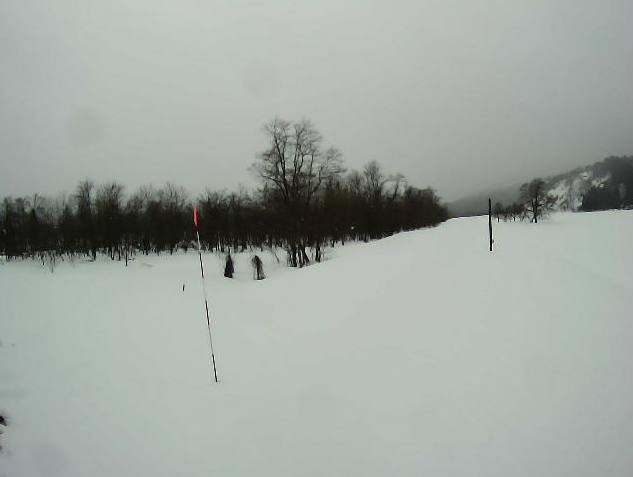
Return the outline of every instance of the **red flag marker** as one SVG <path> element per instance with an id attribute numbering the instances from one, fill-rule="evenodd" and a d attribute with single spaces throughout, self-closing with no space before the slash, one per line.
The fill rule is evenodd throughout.
<path id="1" fill-rule="evenodd" d="M 201 275 L 205 304 L 206 317 L 207 321 L 209 338 L 210 348 L 214 374 L 215 382 L 218 382 L 217 372 L 214 352 L 211 331 L 211 327 L 210 322 L 208 301 L 206 287 L 204 278 L 204 274 L 200 240 L 198 231 L 198 227 L 197 206 L 193 205 L 193 221 L 195 225 L 196 230 L 196 234 L 198 246 Z"/>

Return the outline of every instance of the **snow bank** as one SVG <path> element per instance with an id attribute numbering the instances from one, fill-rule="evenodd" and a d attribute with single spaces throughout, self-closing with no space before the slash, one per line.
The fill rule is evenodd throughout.
<path id="1" fill-rule="evenodd" d="M 205 260 L 220 384 L 213 382 L 197 254 L 139 258 L 128 267 L 115 262 L 60 264 L 52 274 L 35 262 L 13 262 L 0 266 L 0 410 L 10 421 L 0 437 L 0 476 L 311 476 L 334 475 L 383 476 L 633 476 L 633 350 L 632 211 L 558 215 L 535 226 L 524 223 L 495 223 L 495 252 L 487 252 L 487 217 L 455 219 L 433 229 L 401 234 L 381 241 L 335 248 L 329 261 L 300 270 L 287 269 L 265 253 L 266 281 L 252 281 L 248 254 L 237 254 L 235 280 L 222 278 L 222 258 L 208 253 Z"/>

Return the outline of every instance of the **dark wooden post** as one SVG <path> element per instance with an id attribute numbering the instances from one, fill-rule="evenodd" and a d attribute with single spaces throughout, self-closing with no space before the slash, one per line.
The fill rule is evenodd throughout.
<path id="1" fill-rule="evenodd" d="M 493 250 L 493 244 L 492 223 L 492 212 L 491 199 L 488 200 L 489 204 L 489 232 L 490 252 L 494 251 Z"/>

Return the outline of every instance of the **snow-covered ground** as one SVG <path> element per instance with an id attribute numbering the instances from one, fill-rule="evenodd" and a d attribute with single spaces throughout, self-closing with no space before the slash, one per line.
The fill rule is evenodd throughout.
<path id="1" fill-rule="evenodd" d="M 0 411 L 9 421 L 0 438 L 0 476 L 155 476 L 570 476 L 632 476 L 633 467 L 633 211 L 557 215 L 539 224 L 495 222 L 496 251 L 488 253 L 487 217 L 454 219 L 434 229 L 405 233 L 369 244 L 352 244 L 329 251 L 331 260 L 300 270 L 288 269 L 264 253 L 268 279 L 253 282 L 246 254 L 238 254 L 236 279 L 223 279 L 219 257 L 207 253 L 205 260 L 220 384 L 213 381 L 197 254 L 140 257 L 127 268 L 118 262 L 59 264 L 52 274 L 33 261 L 0 264 Z"/>

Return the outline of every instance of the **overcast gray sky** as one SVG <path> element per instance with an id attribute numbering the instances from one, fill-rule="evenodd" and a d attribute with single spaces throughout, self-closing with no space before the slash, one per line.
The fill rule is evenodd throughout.
<path id="1" fill-rule="evenodd" d="M 375 158 L 390 172 L 403 172 L 411 184 L 434 187 L 448 201 L 489 186 L 509 184 L 590 163 L 612 154 L 633 154 L 633 1 L 533 0 L 342 1 L 136 0 L 0 0 L 0 196 L 71 191 L 79 179 L 118 180 L 130 190 L 144 183 L 176 182 L 194 192 L 256 184 L 246 169 L 266 144 L 261 125 L 276 116 L 290 119 L 311 118 L 329 143 L 341 149 L 348 168 L 358 168 Z"/>

